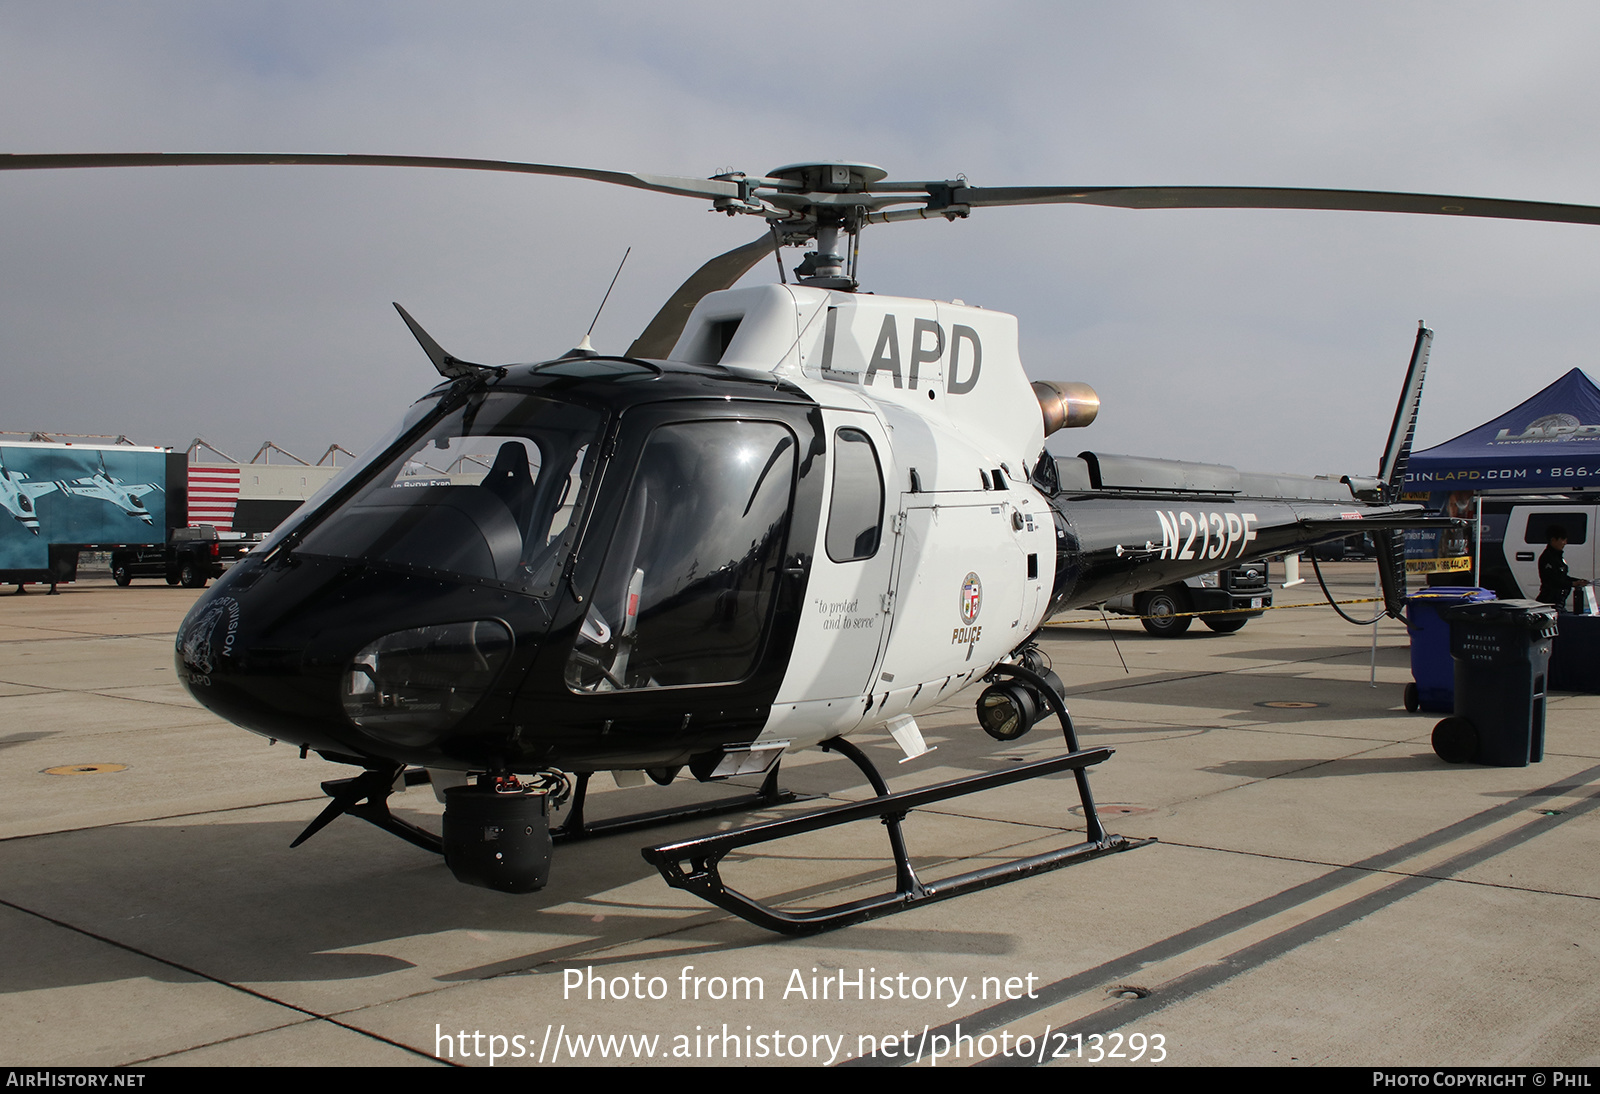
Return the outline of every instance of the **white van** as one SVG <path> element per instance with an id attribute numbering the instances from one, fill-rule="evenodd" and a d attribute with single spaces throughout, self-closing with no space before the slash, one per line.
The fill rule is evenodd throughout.
<path id="1" fill-rule="evenodd" d="M 1568 533 L 1564 555 L 1570 577 L 1595 581 L 1599 577 L 1595 545 L 1596 521 L 1600 514 L 1600 505 L 1584 499 L 1489 498 L 1483 500 L 1482 585 L 1494 589 L 1501 598 L 1537 599 L 1540 586 L 1537 560 L 1548 544 L 1548 528 L 1559 525 Z"/>

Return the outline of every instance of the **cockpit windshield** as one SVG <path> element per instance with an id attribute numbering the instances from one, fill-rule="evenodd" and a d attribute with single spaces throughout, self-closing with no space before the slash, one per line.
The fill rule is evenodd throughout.
<path id="1" fill-rule="evenodd" d="M 443 418 L 401 454 L 364 470 L 369 480 L 346 504 L 315 526 L 298 549 L 300 553 L 422 569 L 504 583 L 534 595 L 546 595 L 554 586 L 577 532 L 577 519 L 587 502 L 593 452 L 603 418 L 598 412 L 525 394 L 498 392 L 478 394 Z"/>

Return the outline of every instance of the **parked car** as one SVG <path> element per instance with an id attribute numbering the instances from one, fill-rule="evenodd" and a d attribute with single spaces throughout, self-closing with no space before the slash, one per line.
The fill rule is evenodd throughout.
<path id="1" fill-rule="evenodd" d="M 1143 592 L 1115 598 L 1104 605 L 1108 611 L 1139 616 L 1146 631 L 1160 637 L 1173 637 L 1186 633 L 1195 617 L 1217 633 L 1234 633 L 1271 606 L 1272 598 L 1265 559 L 1202 575 Z M 1191 612 L 1207 613 L 1212 612 L 1227 613 L 1192 616 Z"/>

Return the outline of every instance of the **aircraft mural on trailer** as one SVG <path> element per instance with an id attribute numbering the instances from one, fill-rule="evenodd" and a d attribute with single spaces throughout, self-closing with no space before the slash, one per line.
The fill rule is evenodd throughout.
<path id="1" fill-rule="evenodd" d="M 18 442 L 0 446 L 0 506 L 11 519 L 0 521 L 0 573 L 5 581 L 51 581 L 51 549 L 165 543 L 167 520 L 165 486 L 170 456 L 164 449 L 137 446 Z"/>
<path id="2" fill-rule="evenodd" d="M 153 493 L 164 493 L 164 488 L 157 483 L 128 484 L 107 472 L 103 454 L 101 454 L 94 472 L 87 476 L 57 482 L 55 486 L 65 494 L 80 497 L 94 498 L 110 504 L 124 513 L 141 521 L 146 525 L 154 525 L 154 520 L 144 501 Z"/>
<path id="3" fill-rule="evenodd" d="M 23 527 L 35 536 L 39 535 L 39 520 L 37 506 L 37 499 L 56 490 L 58 485 L 54 482 L 30 482 L 26 473 L 8 469 L 0 456 L 0 505 Z"/>

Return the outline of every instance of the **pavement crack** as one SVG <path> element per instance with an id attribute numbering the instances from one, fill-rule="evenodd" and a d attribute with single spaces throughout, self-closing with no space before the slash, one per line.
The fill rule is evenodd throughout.
<path id="1" fill-rule="evenodd" d="M 247 811 L 280 805 L 326 802 L 325 796 L 316 795 L 304 797 L 262 802 L 146 817 L 131 818 L 93 825 L 6 836 L 0 836 L 0 844 L 52 836 L 114 828 L 134 825 Z"/>
<path id="2" fill-rule="evenodd" d="M 0 905 L 58 927 L 195 977 L 319 1021 L 325 1021 L 355 1033 L 399 1048 L 425 1059 L 434 1060 L 436 1057 L 398 1041 L 383 1036 L 254 989 L 205 972 L 193 966 L 170 959 L 6 899 L 0 897 Z"/>
<path id="3" fill-rule="evenodd" d="M 1162 839 L 1161 843 L 1167 846 L 1232 855 L 1335 869 L 1364 869 L 1371 875 L 1381 874 L 1397 877 L 1411 877 L 1450 881 L 1460 884 L 1474 885 L 1504 890 L 1554 896 L 1561 896 L 1584 900 L 1600 901 L 1600 895 L 1507 884 L 1445 875 L 1426 869 L 1411 871 L 1392 868 L 1366 868 L 1357 863 L 1347 863 L 1210 845 Z"/>

